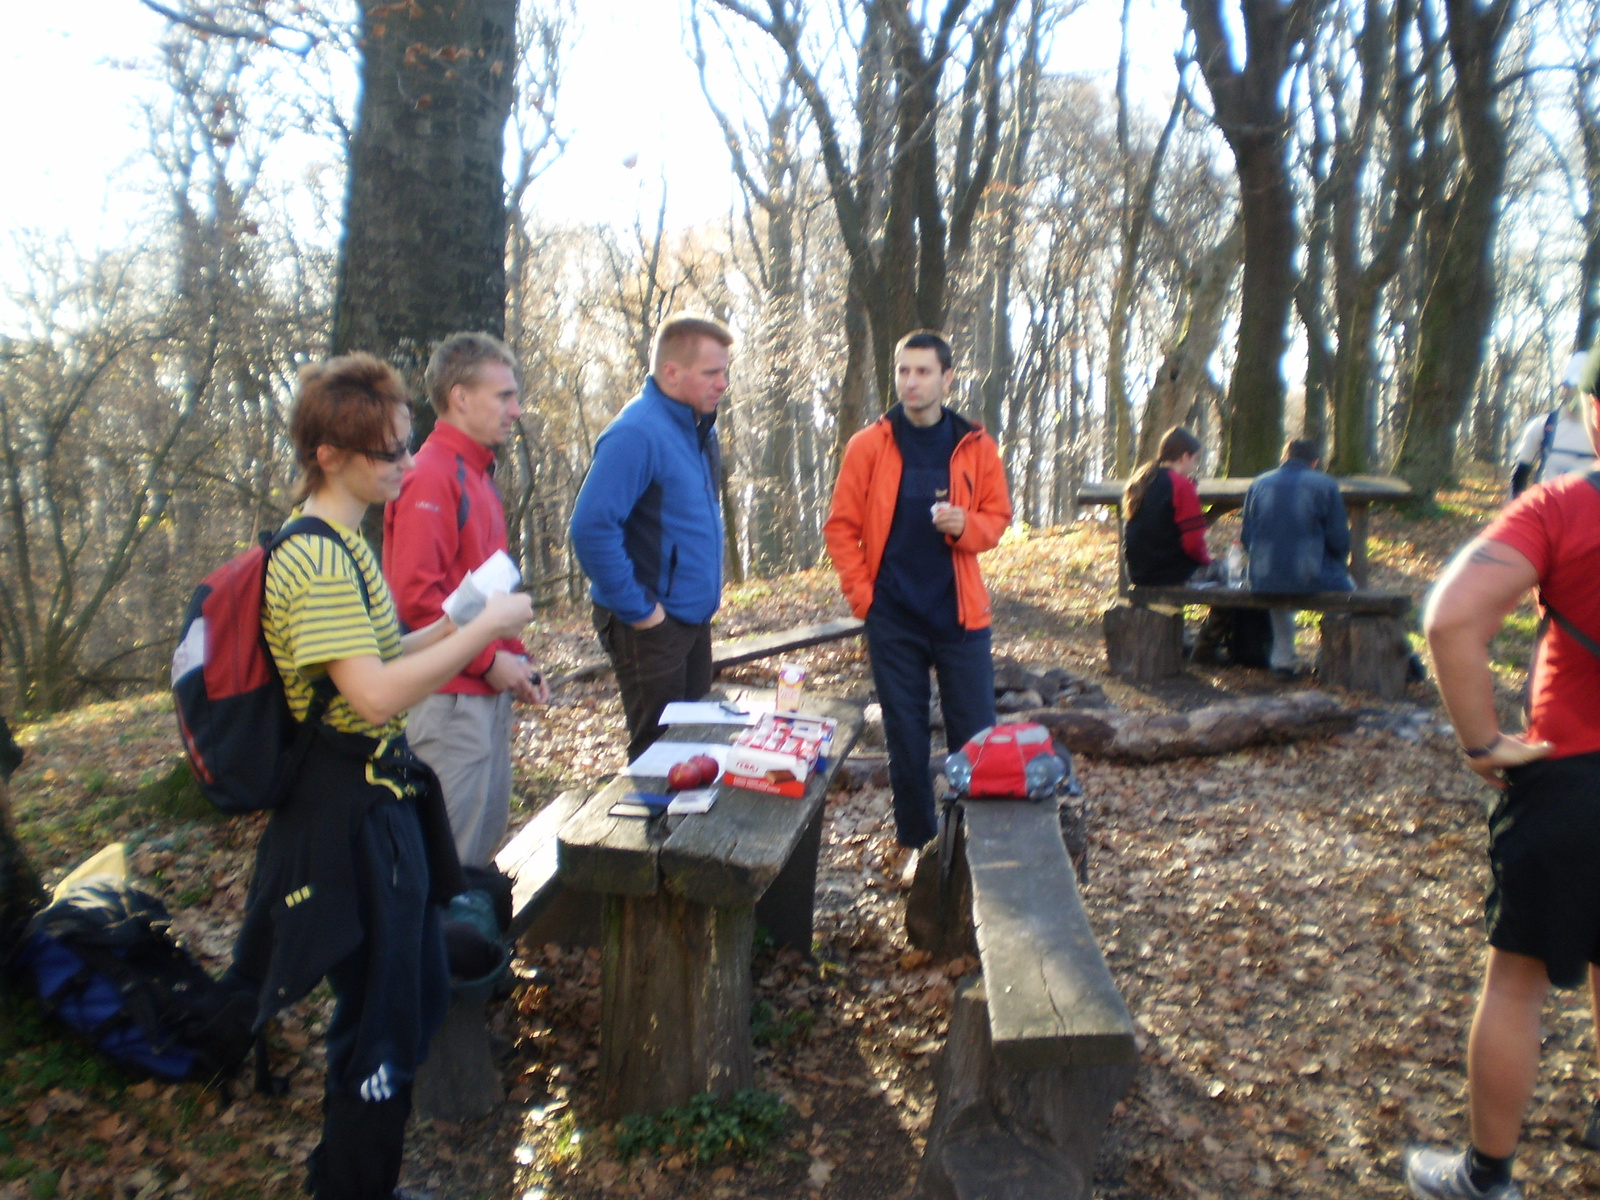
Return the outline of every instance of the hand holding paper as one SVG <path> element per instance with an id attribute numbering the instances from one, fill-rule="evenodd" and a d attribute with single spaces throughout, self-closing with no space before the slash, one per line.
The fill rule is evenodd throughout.
<path id="1" fill-rule="evenodd" d="M 464 577 L 459 585 L 444 602 L 443 610 L 457 628 L 465 625 L 481 613 L 488 596 L 513 591 L 521 583 L 520 570 L 505 551 L 497 550 L 484 563 Z"/>

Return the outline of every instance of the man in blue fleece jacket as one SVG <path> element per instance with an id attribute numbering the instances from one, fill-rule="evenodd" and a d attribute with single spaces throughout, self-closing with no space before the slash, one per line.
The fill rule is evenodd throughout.
<path id="1" fill-rule="evenodd" d="M 661 324 L 652 347 L 651 372 L 640 391 L 601 433 L 568 529 L 579 562 L 590 579 L 595 629 L 614 667 L 628 727 L 630 762 L 660 736 L 659 716 L 668 702 L 703 697 L 711 683 L 710 618 L 720 605 L 724 527 L 720 506 L 720 451 L 714 425 L 717 405 L 726 389 L 731 335 L 721 322 L 682 313 Z"/>

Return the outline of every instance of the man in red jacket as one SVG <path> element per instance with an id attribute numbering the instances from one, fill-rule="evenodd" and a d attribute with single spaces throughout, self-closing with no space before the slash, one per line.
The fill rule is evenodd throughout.
<path id="1" fill-rule="evenodd" d="M 828 550 L 854 615 L 865 618 L 868 648 L 887 741 L 898 841 L 903 847 L 919 848 L 937 833 L 937 817 L 930 777 L 930 668 L 938 673 L 947 744 L 953 751 L 995 720 L 989 601 L 976 556 L 997 545 L 1013 514 L 997 444 L 979 427 L 943 405 L 954 377 L 951 348 L 939 334 L 924 329 L 905 336 L 895 350 L 895 384 L 900 403 L 851 439 L 844 456 L 824 531 Z"/>
<path id="2" fill-rule="evenodd" d="M 492 477 L 496 453 L 520 414 L 515 356 L 502 342 L 484 333 L 452 334 L 434 353 L 425 372 L 425 384 L 439 420 L 415 456 L 416 468 L 405 476 L 399 498 L 386 506 L 382 565 L 405 627 L 422 629 L 440 617 L 444 602 L 467 574 L 507 544 L 504 510 Z M 440 777 L 461 864 L 482 869 L 490 863 L 508 826 L 511 783 L 510 748 L 512 699 L 543 704 L 549 691 L 518 639 L 505 639 L 492 644 L 438 692 L 410 710 L 406 733 L 413 749 Z"/>

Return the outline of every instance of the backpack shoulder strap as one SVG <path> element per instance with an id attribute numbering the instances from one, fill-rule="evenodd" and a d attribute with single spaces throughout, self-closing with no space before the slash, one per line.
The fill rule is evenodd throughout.
<path id="1" fill-rule="evenodd" d="M 268 543 L 266 549 L 268 557 L 284 542 L 294 535 L 307 534 L 327 538 L 337 545 L 355 570 L 355 574 L 361 593 L 364 607 L 371 611 L 371 597 L 365 577 L 353 553 L 342 537 L 332 525 L 319 517 L 303 515 L 281 527 Z"/>
<path id="2" fill-rule="evenodd" d="M 267 559 L 290 537 L 303 534 L 327 538 L 339 547 L 353 567 L 364 605 L 370 614 L 372 603 L 367 583 L 358 561 L 340 534 L 326 521 L 318 517 L 302 515 L 279 529 L 266 545 Z M 313 699 L 308 709 L 304 725 L 308 728 L 319 724 L 338 691 L 330 675 L 324 675 L 312 683 Z M 263 586 L 265 586 L 265 572 L 263 572 Z"/>
<path id="3" fill-rule="evenodd" d="M 1596 658 L 1600 658 L 1600 644 L 1555 610 L 1541 592 L 1538 602 L 1544 605 L 1544 621 L 1539 622 L 1539 638 L 1543 635 L 1546 622 L 1553 621 L 1565 630 L 1567 635 Z M 1600 491 L 1600 470 L 1592 470 L 1583 478 L 1596 491 Z M 1538 637 L 1533 643 L 1538 647 Z"/>
<path id="4" fill-rule="evenodd" d="M 1554 444 L 1561 411 L 1559 408 L 1550 411 L 1546 416 L 1538 455 L 1532 469 L 1531 478 L 1533 482 L 1543 482 L 1542 473 Z"/>

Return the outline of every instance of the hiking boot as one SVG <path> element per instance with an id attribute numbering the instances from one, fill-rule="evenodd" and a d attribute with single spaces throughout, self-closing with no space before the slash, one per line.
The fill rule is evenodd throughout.
<path id="1" fill-rule="evenodd" d="M 1511 1179 L 1482 1190 L 1474 1186 L 1470 1178 L 1469 1164 L 1470 1150 L 1451 1151 L 1422 1147 L 1411 1147 L 1404 1154 L 1404 1176 L 1413 1196 L 1420 1200 L 1522 1200 L 1522 1191 Z"/>

